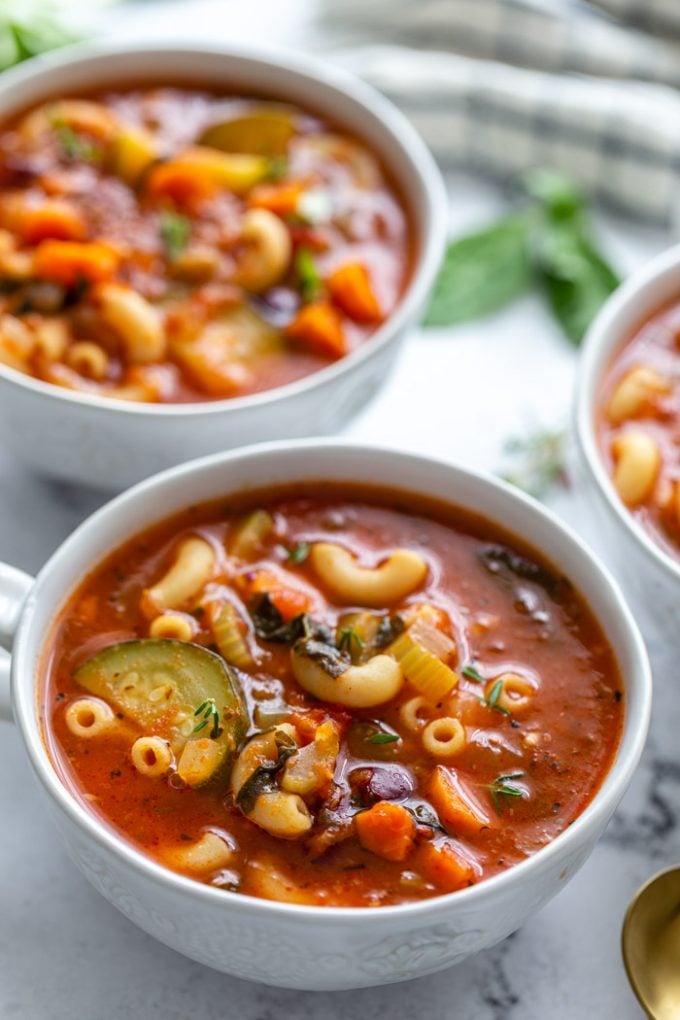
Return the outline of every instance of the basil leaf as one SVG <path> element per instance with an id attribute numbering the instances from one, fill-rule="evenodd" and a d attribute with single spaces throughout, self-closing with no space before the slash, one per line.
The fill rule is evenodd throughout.
<path id="1" fill-rule="evenodd" d="M 608 297 L 618 286 L 620 281 L 617 275 L 595 248 L 584 232 L 581 217 L 574 220 L 547 221 L 538 233 L 538 241 L 534 255 L 536 269 L 552 311 L 569 340 L 575 345 L 579 345 L 590 324 Z"/>
<path id="2" fill-rule="evenodd" d="M 448 326 L 489 314 L 497 310 L 527 290 L 532 280 L 529 238 L 534 217 L 532 210 L 507 216 L 491 227 L 455 240 L 449 244 L 445 257 L 424 322 L 425 327 Z"/>

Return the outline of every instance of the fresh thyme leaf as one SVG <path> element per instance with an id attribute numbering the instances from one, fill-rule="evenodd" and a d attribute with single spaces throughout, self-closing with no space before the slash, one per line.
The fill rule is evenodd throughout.
<path id="1" fill-rule="evenodd" d="M 304 300 L 310 302 L 319 298 L 323 291 L 323 282 L 316 266 L 312 252 L 307 248 L 303 247 L 298 250 L 295 262 L 295 266 L 301 294 Z"/>
<path id="2" fill-rule="evenodd" d="M 482 699 L 487 705 L 487 706 L 495 709 L 506 715 L 512 714 L 504 707 L 498 704 L 503 688 L 503 681 L 499 678 L 493 685 L 487 696 Z"/>
<path id="3" fill-rule="evenodd" d="M 197 733 L 201 731 L 210 723 L 212 723 L 211 736 L 212 739 L 217 739 L 222 731 L 220 723 L 220 718 L 218 710 L 212 697 L 203 702 L 194 712 L 194 717 L 203 715 L 203 719 L 193 728 L 192 733 Z"/>
<path id="4" fill-rule="evenodd" d="M 467 664 L 462 667 L 461 672 L 465 677 L 478 683 L 486 684 L 486 678 L 480 674 L 473 664 Z"/>
<path id="5" fill-rule="evenodd" d="M 503 774 L 496 777 L 488 787 L 495 807 L 498 813 L 501 814 L 503 810 L 503 801 L 500 799 L 504 797 L 515 798 L 523 798 L 526 790 L 514 784 L 516 780 L 524 778 L 524 772 L 515 772 L 517 773 Z"/>
<path id="6" fill-rule="evenodd" d="M 102 156 L 101 149 L 93 142 L 67 125 L 62 123 L 57 120 L 54 126 L 57 139 L 64 155 L 68 160 L 73 161 L 79 160 L 90 163 L 96 163 L 100 161 Z"/>
<path id="7" fill-rule="evenodd" d="M 300 564 L 306 560 L 310 552 L 311 548 L 310 544 L 304 541 L 300 541 L 288 552 L 287 558 L 289 562 L 296 565 Z"/>
<path id="8" fill-rule="evenodd" d="M 189 240 L 191 229 L 190 221 L 184 216 L 176 213 L 167 212 L 161 214 L 159 221 L 159 234 L 168 257 L 172 262 L 179 257 L 187 246 Z"/>
<path id="9" fill-rule="evenodd" d="M 268 162 L 267 179 L 274 182 L 280 181 L 287 175 L 289 166 L 287 157 L 283 155 L 271 157 Z"/>
<path id="10" fill-rule="evenodd" d="M 396 742 L 401 739 L 399 735 L 395 733 L 383 732 L 377 732 L 366 738 L 368 743 L 379 745 L 387 744 Z"/>
<path id="11" fill-rule="evenodd" d="M 449 326 L 490 314 L 507 304 L 529 288 L 532 278 L 529 241 L 533 217 L 523 212 L 506 216 L 490 227 L 454 240 L 449 244 L 424 322 L 427 327 Z"/>
<path id="12" fill-rule="evenodd" d="M 565 466 L 565 454 L 566 434 L 561 431 L 540 430 L 523 437 L 511 437 L 505 443 L 503 452 L 510 468 L 502 472 L 502 478 L 538 499 L 544 498 L 554 486 L 568 484 Z"/>
<path id="13" fill-rule="evenodd" d="M 344 652 L 351 655 L 353 650 L 353 645 L 356 651 L 361 651 L 365 645 L 364 640 L 356 630 L 349 626 L 341 628 L 338 634 L 336 644 L 339 651 Z"/>

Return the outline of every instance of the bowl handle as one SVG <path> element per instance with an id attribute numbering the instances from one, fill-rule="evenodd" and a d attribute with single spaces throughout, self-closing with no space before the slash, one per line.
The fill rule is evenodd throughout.
<path id="1" fill-rule="evenodd" d="M 14 637 L 20 618 L 24 602 L 34 582 L 33 577 L 18 569 L 0 562 L 0 719 L 11 720 L 12 716 L 9 683 L 11 658 L 10 653 Z"/>

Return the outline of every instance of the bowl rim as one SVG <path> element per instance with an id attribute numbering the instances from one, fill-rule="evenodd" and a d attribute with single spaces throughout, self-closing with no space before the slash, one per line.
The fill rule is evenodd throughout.
<path id="1" fill-rule="evenodd" d="M 664 550 L 641 526 L 619 498 L 600 452 L 596 426 L 596 418 L 604 373 L 610 366 L 614 355 L 630 341 L 632 329 L 639 328 L 654 311 L 641 316 L 636 310 L 642 298 L 657 285 L 675 282 L 676 294 L 680 261 L 680 243 L 661 252 L 629 277 L 609 298 L 591 325 L 584 341 L 577 373 L 573 415 L 574 431 L 587 471 L 608 511 L 638 547 L 675 582 L 680 582 L 680 561 Z M 664 306 L 666 299 L 659 298 L 655 305 L 655 312 Z"/>
<path id="2" fill-rule="evenodd" d="M 256 917 L 277 916 L 300 924 L 312 920 L 352 925 L 359 919 L 368 924 L 381 924 L 383 919 L 406 919 L 447 913 L 455 904 L 464 909 L 482 904 L 533 874 L 543 872 L 571 846 L 587 844 L 589 835 L 603 828 L 629 784 L 643 750 L 651 712 L 652 685 L 650 665 L 642 636 L 615 580 L 576 533 L 543 505 L 498 478 L 442 459 L 398 450 L 389 446 L 323 439 L 263 443 L 204 457 L 167 470 L 141 482 L 104 505 L 77 527 L 40 570 L 24 605 L 12 655 L 12 698 L 15 714 L 32 766 L 45 790 L 65 815 L 81 830 L 112 855 L 118 864 L 177 894 Z M 461 477 L 504 500 L 519 504 L 527 519 L 526 531 L 515 532 L 521 540 L 530 530 L 531 519 L 539 518 L 570 545 L 604 586 L 605 593 L 622 625 L 620 641 L 631 661 L 630 672 L 622 678 L 628 691 L 633 690 L 641 708 L 638 715 L 626 710 L 620 741 L 607 772 L 588 805 L 565 830 L 531 856 L 469 888 L 411 903 L 373 907 L 345 907 L 293 904 L 244 896 L 225 897 L 224 891 L 173 872 L 133 846 L 90 811 L 73 795 L 56 771 L 42 738 L 38 680 L 34 673 L 35 661 L 45 644 L 40 642 L 35 657 L 30 649 L 32 620 L 42 584 L 53 574 L 59 575 L 61 563 L 77 551 L 81 538 L 112 521 L 133 504 L 145 505 L 152 493 L 157 502 L 162 499 L 163 488 L 200 472 L 223 472 L 233 461 L 261 459 L 262 464 L 289 451 L 291 455 L 323 449 L 327 458 L 348 456 L 388 458 L 397 470 L 395 477 L 405 478 L 410 465 L 447 473 L 453 482 Z M 62 592 L 62 602 L 51 607 L 52 624 L 68 593 Z M 424 490 L 405 484 L 403 491 L 416 495 Z M 588 602 L 597 620 L 600 612 Z M 35 721 L 37 738 L 31 732 Z"/>
<path id="3" fill-rule="evenodd" d="M 3 73 L 0 85 L 0 104 L 5 93 L 66 66 L 90 65 L 93 70 L 100 60 L 124 60 L 126 56 L 162 55 L 168 60 L 207 56 L 241 61 L 277 69 L 291 77 L 307 81 L 311 87 L 318 82 L 353 101 L 380 121 L 421 183 L 425 214 L 417 218 L 407 192 L 401 196 L 419 246 L 405 290 L 391 315 L 358 347 L 348 355 L 295 381 L 250 395 L 199 402 L 160 404 L 127 401 L 66 389 L 40 380 L 0 363 L 0 380 L 19 386 L 47 399 L 93 408 L 104 414 L 124 414 L 134 417 L 202 418 L 209 414 L 264 407 L 278 400 L 293 399 L 315 387 L 334 383 L 336 379 L 362 363 L 398 337 L 425 300 L 442 260 L 446 238 L 448 203 L 443 180 L 431 153 L 418 133 L 405 116 L 388 98 L 344 68 L 290 49 L 237 43 L 175 45 L 164 41 L 136 43 L 94 41 L 72 44 L 33 58 Z"/>

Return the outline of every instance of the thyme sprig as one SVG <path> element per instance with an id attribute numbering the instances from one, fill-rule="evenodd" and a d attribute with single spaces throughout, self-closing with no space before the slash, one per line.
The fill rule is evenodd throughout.
<path id="1" fill-rule="evenodd" d="M 212 723 L 212 727 L 210 735 L 212 739 L 217 739 L 220 735 L 222 730 L 219 713 L 215 703 L 214 699 L 210 698 L 201 703 L 195 711 L 193 716 L 202 718 L 193 729 L 192 733 L 197 733 L 202 731 L 208 724 Z"/>
<path id="2" fill-rule="evenodd" d="M 351 656 L 353 651 L 360 652 L 363 648 L 365 644 L 364 640 L 356 630 L 350 626 L 345 626 L 339 630 L 336 642 L 338 650 Z"/>
<path id="3" fill-rule="evenodd" d="M 516 785 L 515 781 L 524 778 L 524 773 L 520 771 L 515 773 L 505 774 L 500 775 L 490 783 L 488 788 L 495 808 L 498 814 L 502 814 L 504 801 L 501 798 L 523 798 L 525 795 L 525 789 Z"/>

